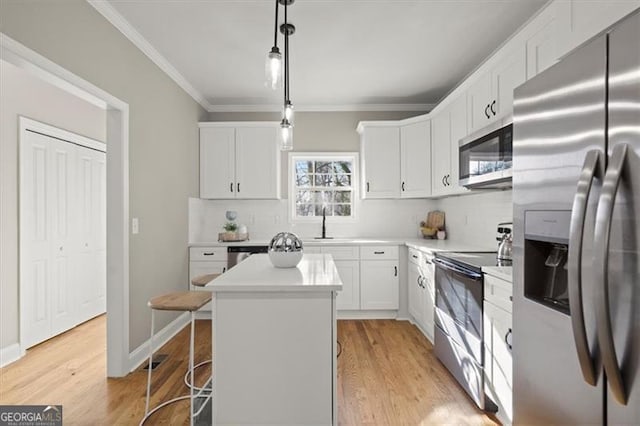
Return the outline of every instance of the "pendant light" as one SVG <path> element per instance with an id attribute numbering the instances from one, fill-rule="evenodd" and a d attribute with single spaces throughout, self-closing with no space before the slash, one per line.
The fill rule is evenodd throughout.
<path id="1" fill-rule="evenodd" d="M 295 25 L 288 23 L 288 5 L 294 2 L 292 0 L 284 0 L 284 24 L 281 25 L 280 30 L 284 36 L 284 49 L 285 53 L 284 62 L 284 94 L 283 117 L 281 124 L 281 150 L 285 151 L 293 149 L 293 106 L 290 100 L 289 67 L 289 36 L 295 33 Z"/>
<path id="2" fill-rule="evenodd" d="M 287 151 L 293 149 L 293 105 L 290 99 L 289 68 L 289 36 L 295 34 L 295 26 L 288 22 L 288 6 L 294 3 L 295 0 L 276 0 L 275 22 L 274 35 L 274 45 L 267 56 L 267 85 L 274 89 L 281 87 L 278 85 L 284 83 L 284 98 L 282 114 L 282 120 L 280 124 L 281 132 L 280 140 L 281 142 L 281 150 Z M 284 35 L 284 66 L 282 66 L 282 56 L 277 46 L 278 14 L 279 5 L 284 5 L 284 22 L 279 28 L 280 32 Z M 284 78 L 278 72 L 284 70 Z"/>
<path id="3" fill-rule="evenodd" d="M 274 37 L 274 43 L 269 53 L 267 54 L 265 66 L 265 74 L 266 78 L 265 82 L 266 86 L 274 90 L 278 89 L 282 87 L 282 56 L 277 45 L 278 33 L 277 35 L 278 25 L 278 4 L 279 0 L 275 0 L 275 14 Z"/>

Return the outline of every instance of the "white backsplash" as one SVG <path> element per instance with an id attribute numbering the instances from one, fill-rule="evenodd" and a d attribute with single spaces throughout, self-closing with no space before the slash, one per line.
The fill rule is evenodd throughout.
<path id="1" fill-rule="evenodd" d="M 458 243 L 466 243 L 478 246 L 490 246 L 495 244 L 497 250 L 496 232 L 497 224 L 501 222 L 512 222 L 513 215 L 512 190 L 486 192 L 482 191 L 472 194 L 446 198 L 438 200 L 437 207 L 445 212 L 446 218 L 447 238 Z"/>
<path id="2" fill-rule="evenodd" d="M 291 231 L 305 239 L 321 235 L 321 218 L 314 223 L 290 223 L 288 209 L 288 200 L 206 200 L 189 198 L 189 239 L 190 243 L 217 241 L 218 233 L 223 231 L 222 226 L 226 222 L 225 215 L 226 210 L 235 210 L 238 214 L 236 222 L 247 226 L 251 239 L 269 239 L 279 231 Z M 377 237 L 414 238 L 418 236 L 419 222 L 425 219 L 428 211 L 435 209 L 437 200 L 423 200 L 359 200 L 357 206 L 357 221 L 350 223 L 332 223 L 328 218 L 327 225 L 327 236 L 336 237 Z"/>
<path id="3" fill-rule="evenodd" d="M 496 236 L 496 227 L 499 222 L 511 222 L 513 213 L 512 202 L 512 190 L 485 192 L 434 200 L 419 199 L 413 200 L 359 200 L 357 206 L 357 220 L 352 223 L 332 223 L 329 218 L 327 225 L 327 235 L 333 237 L 371 237 L 414 238 L 419 236 L 418 231 L 419 221 L 424 220 L 429 210 L 440 210 L 445 211 L 447 238 L 457 243 L 466 243 L 475 246 L 497 247 Z M 222 225 L 226 222 L 225 215 L 226 210 L 235 210 L 238 214 L 236 222 L 247 226 L 251 239 L 258 240 L 268 240 L 279 231 L 291 231 L 305 239 L 313 238 L 321 235 L 321 218 L 313 223 L 289 223 L 288 199 L 276 200 L 208 200 L 189 198 L 189 242 L 193 243 L 217 241 L 218 233 L 223 231 Z"/>

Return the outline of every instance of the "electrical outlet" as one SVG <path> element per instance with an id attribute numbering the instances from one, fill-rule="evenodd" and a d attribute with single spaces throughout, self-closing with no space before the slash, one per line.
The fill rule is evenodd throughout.
<path id="1" fill-rule="evenodd" d="M 131 230 L 132 234 L 138 234 L 139 232 L 139 219 L 137 218 L 132 218 Z"/>

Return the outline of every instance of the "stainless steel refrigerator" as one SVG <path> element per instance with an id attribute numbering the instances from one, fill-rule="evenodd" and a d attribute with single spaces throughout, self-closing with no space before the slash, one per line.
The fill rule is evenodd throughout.
<path id="1" fill-rule="evenodd" d="M 636 10 L 604 33 L 587 42 L 550 68 L 515 90 L 513 156 L 514 242 L 513 372 L 514 424 L 588 424 L 609 425 L 640 424 L 640 40 L 640 12 Z"/>

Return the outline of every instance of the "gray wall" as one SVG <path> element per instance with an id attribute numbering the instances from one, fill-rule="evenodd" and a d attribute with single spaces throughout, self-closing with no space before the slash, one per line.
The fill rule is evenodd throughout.
<path id="1" fill-rule="evenodd" d="M 18 232 L 18 161 L 19 143 L 18 116 L 21 115 L 98 140 L 104 141 L 106 136 L 106 111 L 47 83 L 10 63 L 0 60 L 0 154 L 0 236 L 0 275 L 1 279 L 0 292 L 0 348 L 5 348 L 19 341 Z"/>
<path id="2" fill-rule="evenodd" d="M 84 0 L 44 1 L 17 1 L 1 0 L 0 31 L 129 104 L 130 110 L 130 216 L 140 218 L 140 234 L 130 236 L 130 351 L 148 339 L 150 313 L 146 305 L 150 297 L 170 290 L 186 288 L 188 277 L 188 255 L 186 250 L 188 231 L 187 197 L 198 195 L 198 141 L 197 122 L 207 119 L 207 114 L 200 106 Z M 5 276 L 3 271 L 2 286 L 15 286 L 15 273 Z M 159 327 L 167 324 L 176 315 L 169 314 L 159 317 Z"/>
<path id="3" fill-rule="evenodd" d="M 358 122 L 369 120 L 396 120 L 421 115 L 421 112 L 296 112 L 293 138 L 294 152 L 358 152 L 360 140 L 356 129 Z M 208 121 L 281 121 L 281 113 L 210 113 Z M 282 180 L 281 193 L 283 198 L 287 198 L 288 190 L 288 154 L 284 152 L 281 159 L 282 169 Z"/>

